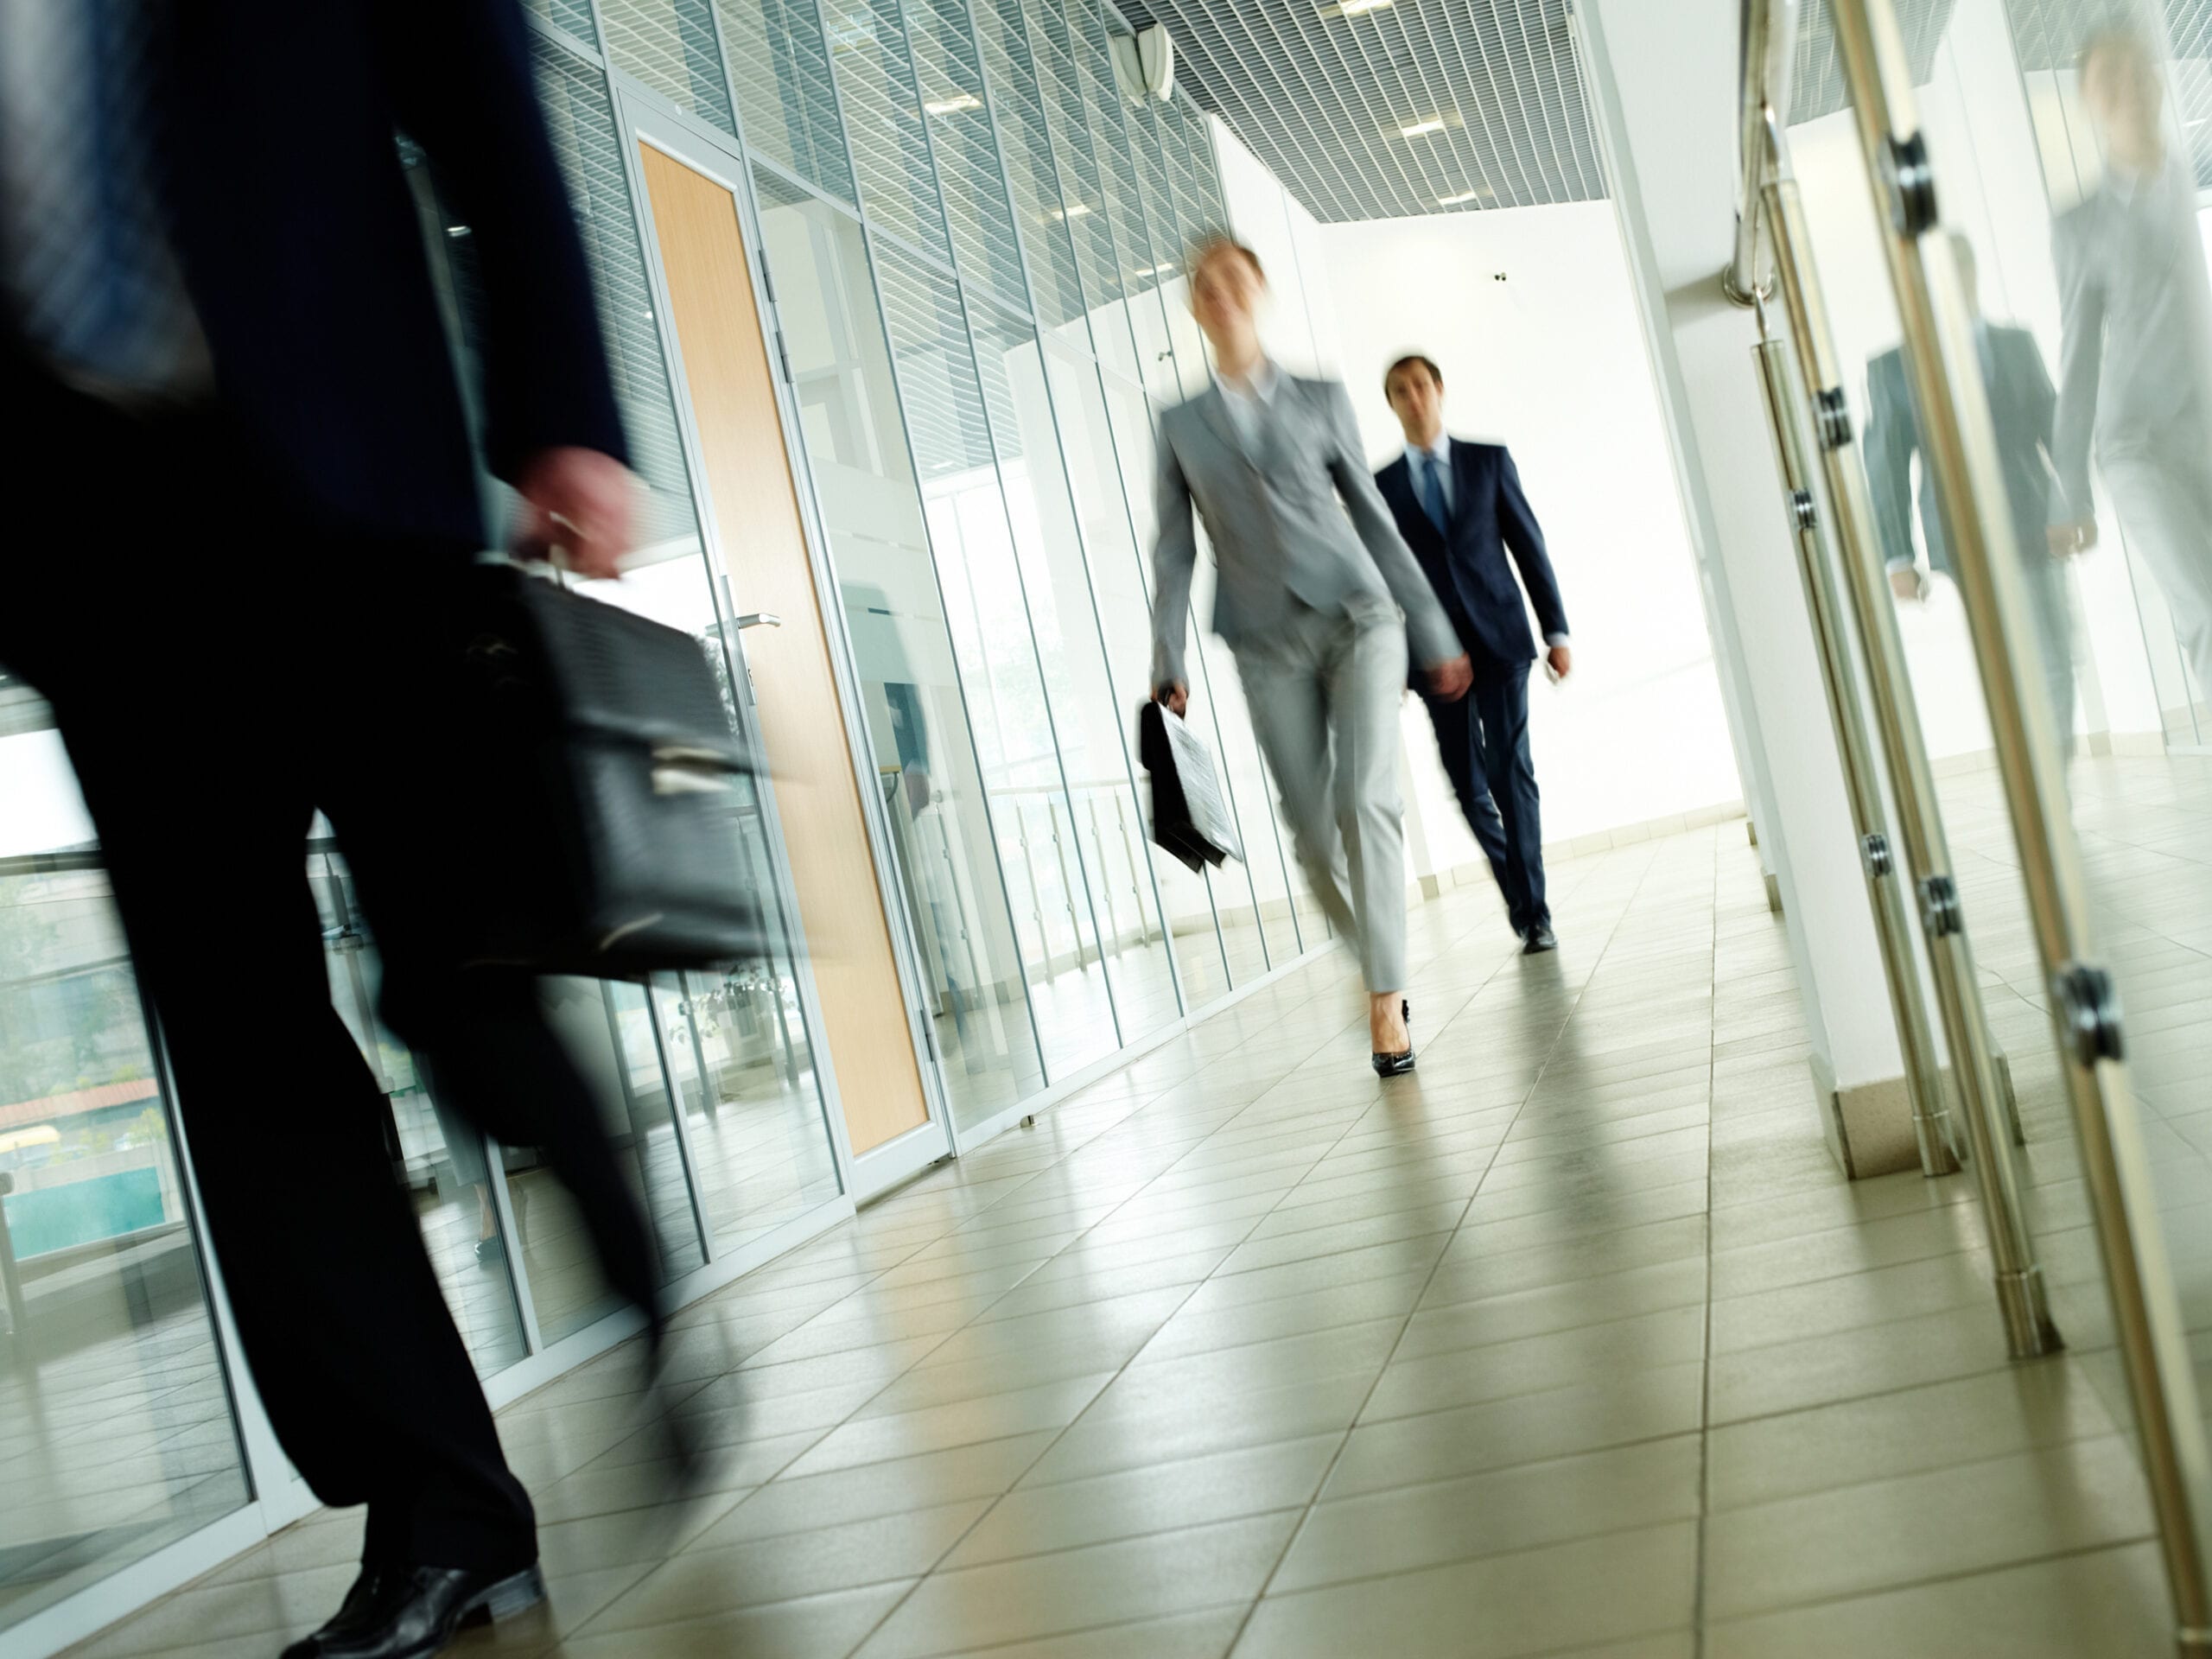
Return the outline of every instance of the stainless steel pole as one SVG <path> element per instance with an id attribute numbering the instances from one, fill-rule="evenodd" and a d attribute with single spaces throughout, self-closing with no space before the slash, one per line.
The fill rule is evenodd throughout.
<path id="1" fill-rule="evenodd" d="M 2112 977 L 2093 952 L 2085 876 L 2065 803 L 2063 760 L 2049 705 L 2037 688 L 2032 629 L 2012 554 L 2016 545 L 1969 306 L 1938 219 L 1934 167 L 1919 124 L 1905 53 L 1891 0 L 1831 0 L 1831 10 L 1903 326 L 1915 404 L 1976 652 L 2069 1092 L 2174 1603 L 2179 1652 L 2212 1656 L 2212 1467 L 2189 1348 L 2124 1058 L 2123 1026 Z"/>
<path id="2" fill-rule="evenodd" d="M 1798 552 L 1798 563 L 1838 747 L 1906 1075 L 1923 1172 L 1931 1177 L 1955 1173 L 1960 1163 L 1950 1141 L 1942 1071 L 1911 946 L 1910 923 L 1891 854 L 1879 777 L 1847 643 L 1833 571 L 1822 547 L 1822 526 L 1787 346 L 1770 338 L 1753 347 Z"/>
<path id="3" fill-rule="evenodd" d="M 1997 1289 L 2012 1353 L 2021 1358 L 2062 1346 L 2049 1312 L 2047 1293 L 2025 1218 L 2012 1148 L 2010 1099 L 1988 1031 L 1934 782 L 1873 525 L 1874 522 L 1796 184 L 1788 176 L 1785 143 L 1778 130 L 1770 135 L 1776 175 L 1766 188 L 1766 207 L 1782 292 L 1808 377 L 1807 394 L 1820 427 L 1823 467 L 1836 537 L 1866 658 L 1910 868 L 1995 1266 Z"/>

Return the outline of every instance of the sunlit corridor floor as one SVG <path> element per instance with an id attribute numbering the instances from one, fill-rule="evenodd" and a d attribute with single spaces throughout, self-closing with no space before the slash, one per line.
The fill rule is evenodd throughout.
<path id="1" fill-rule="evenodd" d="M 1821 1139 L 1788 950 L 1739 822 L 1557 865 L 1558 954 L 1522 958 L 1487 890 L 1459 888 L 1415 912 L 1414 1077 L 1383 1084 L 1370 1074 L 1361 998 L 1340 956 L 1307 967 L 683 1314 L 676 1351 L 686 1412 L 725 1452 L 709 1497 L 671 1516 L 610 1357 L 504 1412 L 503 1434 L 539 1502 L 551 1605 L 459 1649 L 526 1656 L 884 1659 L 959 1653 L 1014 1659 L 1557 1656 L 1632 1659 L 2147 1656 L 2171 1651 L 2146 1499 L 2100 1360 L 2007 1363 L 1969 1179 L 1844 1181 Z M 270 1656 L 329 1611 L 351 1580 L 356 1518 L 306 1522 L 77 1651 L 92 1655 Z M 2058 1177 L 2037 1184 L 2038 1216 L 2080 1227 L 2079 1197 Z"/>

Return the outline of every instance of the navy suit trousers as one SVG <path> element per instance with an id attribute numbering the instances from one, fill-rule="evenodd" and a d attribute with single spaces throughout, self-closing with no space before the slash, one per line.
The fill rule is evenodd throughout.
<path id="1" fill-rule="evenodd" d="M 1549 918 L 1542 859 L 1539 795 L 1529 739 L 1528 664 L 1522 663 L 1499 677 L 1478 678 L 1466 696 L 1450 703 L 1423 696 L 1444 766 L 1471 829 L 1491 863 L 1515 929 L 1522 932 Z"/>

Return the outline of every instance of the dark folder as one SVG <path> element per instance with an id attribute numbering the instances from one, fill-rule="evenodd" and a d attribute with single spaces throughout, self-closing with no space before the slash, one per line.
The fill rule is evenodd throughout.
<path id="1" fill-rule="evenodd" d="M 1139 758 L 1151 777 L 1153 840 L 1196 873 L 1205 865 L 1219 866 L 1227 856 L 1243 860 L 1243 849 L 1210 751 L 1184 718 L 1171 715 L 1156 702 L 1147 702 L 1139 711 Z"/>

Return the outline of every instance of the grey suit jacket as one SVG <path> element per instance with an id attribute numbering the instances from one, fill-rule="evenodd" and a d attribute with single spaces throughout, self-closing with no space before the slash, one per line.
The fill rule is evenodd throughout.
<path id="1" fill-rule="evenodd" d="M 2117 454 L 2152 446 L 2183 415 L 2212 416 L 2212 300 L 2197 222 L 2193 172 L 2176 155 L 2158 177 L 2107 181 L 2092 195 L 2053 222 L 2054 251 L 2062 299 L 2063 338 L 2053 455 L 2071 520 L 2093 517 L 2088 475 L 2092 438 L 2101 454 Z"/>
<path id="2" fill-rule="evenodd" d="M 1460 656 L 1463 647 L 1378 493 L 1364 459 L 1351 403 L 1342 384 L 1280 374 L 1257 459 L 1248 456 L 1218 388 L 1211 389 L 1162 416 L 1158 450 L 1153 683 L 1187 683 L 1184 658 L 1196 546 L 1192 506 L 1204 518 L 1219 571 L 1212 626 L 1233 648 L 1270 633 L 1286 618 L 1294 600 L 1322 613 L 1343 608 L 1357 596 L 1395 602 L 1406 614 L 1414 664 L 1427 667 Z"/>

